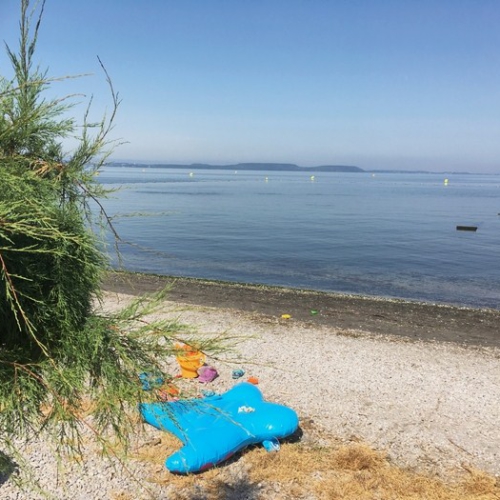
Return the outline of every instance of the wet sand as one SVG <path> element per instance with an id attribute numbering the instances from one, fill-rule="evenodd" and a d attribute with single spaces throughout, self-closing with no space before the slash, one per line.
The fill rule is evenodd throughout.
<path id="1" fill-rule="evenodd" d="M 157 292 L 169 286 L 168 301 L 258 313 L 264 317 L 280 318 L 282 314 L 289 314 L 293 320 L 312 326 L 322 326 L 348 330 L 358 330 L 372 334 L 394 336 L 412 340 L 435 342 L 449 342 L 467 346 L 500 347 L 500 309 L 479 309 L 402 300 L 329 293 L 255 285 L 242 284 L 134 273 L 110 273 L 106 278 L 103 287 L 105 291 L 134 295 Z"/>

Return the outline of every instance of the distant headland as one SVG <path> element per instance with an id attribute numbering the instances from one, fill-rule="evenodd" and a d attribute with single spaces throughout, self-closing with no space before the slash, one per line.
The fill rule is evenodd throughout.
<path id="1" fill-rule="evenodd" d="M 214 165 L 198 163 L 188 165 L 182 164 L 148 164 L 129 162 L 108 162 L 107 166 L 115 167 L 130 166 L 136 166 L 144 168 L 148 167 L 177 169 L 218 170 L 233 170 L 274 171 L 291 171 L 314 172 L 364 172 L 366 171 L 356 166 L 340 165 L 327 165 L 308 167 L 299 166 L 295 164 L 281 163 L 243 163 L 223 165 Z"/>

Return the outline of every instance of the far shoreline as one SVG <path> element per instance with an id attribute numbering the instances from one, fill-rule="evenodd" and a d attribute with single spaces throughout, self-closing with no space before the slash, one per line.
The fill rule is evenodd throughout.
<path id="1" fill-rule="evenodd" d="M 487 308 L 477 308 L 448 304 L 438 304 L 383 297 L 354 295 L 262 285 L 227 282 L 196 278 L 178 277 L 127 271 L 110 271 L 103 281 L 103 291 L 135 295 L 155 293 L 169 286 L 168 301 L 257 313 L 265 317 L 280 320 L 282 314 L 290 314 L 290 321 L 299 321 L 311 325 L 319 325 L 380 335 L 386 335 L 405 340 L 436 342 L 448 342 L 468 346 L 500 348 L 500 310 Z"/>

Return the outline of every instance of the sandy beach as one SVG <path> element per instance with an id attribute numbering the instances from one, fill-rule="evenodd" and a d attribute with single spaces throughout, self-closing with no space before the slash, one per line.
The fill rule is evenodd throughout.
<path id="1" fill-rule="evenodd" d="M 238 346 L 241 368 L 260 379 L 260 387 L 267 398 L 292 406 L 303 419 L 313 419 L 329 433 L 346 440 L 354 435 L 378 449 L 384 449 L 399 465 L 442 472 L 467 463 L 494 474 L 500 474 L 500 312 L 438 305 L 241 285 L 233 285 L 136 275 L 131 282 L 128 275 L 116 275 L 105 285 L 109 291 L 106 300 L 123 300 L 122 292 L 152 292 L 169 284 L 171 288 L 164 313 L 176 316 L 205 334 L 216 335 L 223 332 L 252 337 Z M 222 376 L 214 384 L 218 391 L 228 388 L 235 382 L 229 376 L 233 366 L 213 361 Z M 290 314 L 290 319 L 282 319 L 282 314 Z"/>
<path id="2" fill-rule="evenodd" d="M 466 468 L 476 468 L 500 478 L 500 380 L 499 311 L 470 309 L 398 301 L 205 282 L 136 275 L 113 275 L 105 284 L 103 310 L 111 311 L 126 304 L 135 294 L 154 291 L 170 285 L 170 293 L 157 314 L 193 326 L 201 336 L 227 335 L 244 338 L 226 358 L 207 360 L 219 372 L 219 378 L 201 388 L 222 392 L 233 386 L 232 369 L 239 368 L 259 379 L 259 387 L 267 399 L 292 407 L 299 415 L 305 440 L 313 427 L 315 438 L 324 444 L 332 440 L 347 443 L 362 442 L 387 455 L 391 463 L 402 468 L 444 478 L 454 477 Z M 98 492 L 92 498 L 114 498 L 110 493 L 138 488 L 108 466 L 101 466 Z M 90 479 L 80 472 L 79 479 L 66 479 L 66 498 L 86 498 L 80 483 Z M 133 470 L 138 477 L 150 477 L 152 470 L 142 463 Z M 1 498 L 30 498 L 12 496 L 8 480 L 0 488 Z M 158 498 L 168 498 L 168 486 L 154 485 Z M 179 371 L 175 360 L 168 360 L 167 368 L 173 375 Z M 194 380 L 188 382 L 194 390 L 200 391 L 201 384 Z M 149 438 L 156 439 L 162 434 L 151 428 Z M 259 495 L 230 498 L 279 498 Z M 238 462 L 226 468 L 238 467 Z"/>
<path id="3" fill-rule="evenodd" d="M 267 397 L 294 407 L 303 418 L 313 419 L 334 435 L 345 438 L 355 435 L 376 447 L 385 449 L 400 464 L 443 471 L 466 462 L 495 474 L 500 474 L 500 403 L 500 354 L 500 311 L 471 309 L 400 301 L 207 282 L 138 275 L 131 282 L 126 275 L 116 275 L 107 285 L 109 302 L 116 292 L 152 292 L 170 283 L 171 288 L 165 314 L 179 314 L 180 319 L 207 334 L 217 335 L 222 332 L 253 337 L 239 346 L 242 368 L 260 379 L 260 386 Z M 226 389 L 234 383 L 229 376 L 230 365 L 217 367 L 223 375 L 216 384 L 217 389 Z M 291 319 L 282 319 L 282 314 L 289 314 Z"/>

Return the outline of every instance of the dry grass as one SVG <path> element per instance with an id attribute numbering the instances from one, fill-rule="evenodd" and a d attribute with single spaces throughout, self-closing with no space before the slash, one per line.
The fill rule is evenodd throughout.
<path id="1" fill-rule="evenodd" d="M 149 446 L 144 446 L 137 451 L 135 458 L 152 464 L 150 482 L 169 486 L 169 498 L 176 500 L 234 500 L 297 499 L 338 500 L 345 499 L 460 500 L 500 500 L 500 485 L 498 480 L 480 471 L 465 466 L 460 480 L 448 480 L 409 471 L 392 465 L 385 455 L 362 443 L 339 444 L 333 438 L 330 445 L 318 445 L 323 441 L 319 435 L 314 435 L 314 429 L 309 429 L 301 442 L 283 444 L 279 453 L 268 453 L 260 447 L 251 448 L 231 463 L 198 475 L 180 476 L 170 474 L 164 467 L 165 458 L 179 448 L 179 441 L 165 433 L 160 440 Z"/>

